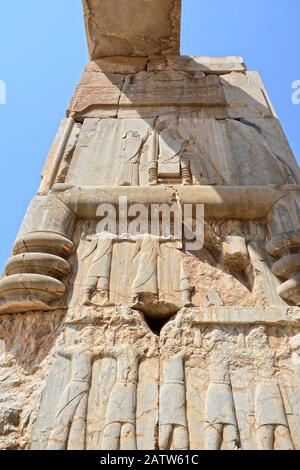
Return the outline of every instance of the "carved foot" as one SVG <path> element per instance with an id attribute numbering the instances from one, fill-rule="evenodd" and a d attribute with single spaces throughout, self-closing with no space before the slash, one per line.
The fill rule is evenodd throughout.
<path id="1" fill-rule="evenodd" d="M 159 300 L 158 295 L 154 294 L 150 293 L 152 294 L 141 293 L 143 294 L 135 294 L 132 299 L 132 307 L 137 307 L 141 305 L 142 304 L 155 304 L 159 303 Z"/>
<path id="2" fill-rule="evenodd" d="M 109 306 L 113 305 L 110 302 L 109 297 L 109 293 L 106 291 L 100 291 L 98 295 L 99 301 L 99 305 L 103 307 Z"/>

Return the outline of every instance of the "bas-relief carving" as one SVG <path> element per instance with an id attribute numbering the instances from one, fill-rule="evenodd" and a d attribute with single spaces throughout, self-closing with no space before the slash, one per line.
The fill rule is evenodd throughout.
<path id="1" fill-rule="evenodd" d="M 102 186 L 127 185 L 132 186 L 139 185 L 143 186 L 148 184 L 148 160 L 153 152 L 152 145 L 153 138 L 152 134 L 153 120 L 131 119 L 85 119 L 82 128 L 66 179 L 66 183 L 71 184 L 76 184 L 88 186 Z"/>
<path id="2" fill-rule="evenodd" d="M 82 263 L 92 255 L 92 259 L 88 270 L 82 296 L 82 301 L 83 305 L 88 305 L 92 300 L 93 295 L 96 293 L 99 297 L 98 305 L 104 305 L 109 303 L 110 281 L 110 277 L 112 256 L 114 239 L 117 237 L 110 233 L 101 233 L 92 240 L 92 246 L 88 254 L 82 258 Z"/>
<path id="3" fill-rule="evenodd" d="M 159 118 L 160 124 L 172 129 L 183 140 L 189 144 L 189 149 L 194 156 L 191 166 L 196 165 L 201 166 L 195 169 L 195 182 L 199 182 L 199 171 L 202 165 L 202 178 L 206 178 L 211 184 L 242 184 L 246 185 L 271 184 L 278 184 L 293 183 L 298 182 L 293 163 L 285 163 L 283 148 L 279 149 L 271 135 L 262 133 L 259 127 L 245 121 L 227 120 L 201 119 L 198 113 L 194 112 Z M 258 161 L 256 155 L 260 156 Z"/>
<path id="4" fill-rule="evenodd" d="M 184 360 L 185 352 L 176 354 L 170 358 L 162 359 L 159 410 L 159 450 L 166 450 L 170 449 L 174 450 L 189 450 L 189 441 L 187 421 L 186 410 L 186 391 L 184 365 Z"/>
<path id="5" fill-rule="evenodd" d="M 226 103 L 223 88 L 218 77 L 214 76 L 206 77 L 202 72 L 188 72 L 166 71 L 150 72 L 140 72 L 134 75 L 126 76 L 122 90 L 120 101 L 120 108 L 123 109 L 129 106 L 135 109 L 146 106 L 158 109 L 172 107 L 176 110 L 177 109 L 189 107 L 225 106 Z"/>
<path id="6" fill-rule="evenodd" d="M 116 381 L 111 392 L 105 417 L 105 425 L 103 433 L 102 450 L 116 450 L 120 449 L 125 450 L 137 450 L 136 431 L 136 401 L 138 378 L 139 361 L 141 357 L 131 344 L 123 344 L 107 352 L 117 359 Z"/>
<path id="7" fill-rule="evenodd" d="M 270 347 L 270 340 L 264 327 L 260 327 L 250 332 L 247 339 L 247 343 L 253 364 L 253 369 L 255 374 L 255 378 L 254 382 L 251 386 L 250 392 L 253 398 L 253 414 L 255 422 L 256 441 L 257 449 L 262 450 L 271 450 L 275 449 L 288 450 L 294 449 L 290 431 L 286 409 L 281 388 L 281 384 L 276 377 L 276 351 L 272 351 Z"/>
<path id="8" fill-rule="evenodd" d="M 205 448 L 209 449 L 268 448 L 284 449 L 297 447 L 296 426 L 290 426 L 290 413 L 294 421 L 300 419 L 297 397 L 299 393 L 299 369 L 298 365 L 299 329 L 285 330 L 272 324 L 268 327 L 234 326 L 221 326 L 201 325 L 195 310 L 188 308 L 181 312 L 163 328 L 160 338 L 160 380 L 151 364 L 159 355 L 158 338 L 149 329 L 141 314 L 131 309 L 109 307 L 99 312 L 92 324 L 85 323 L 66 326 L 65 334 L 58 339 L 56 364 L 50 374 L 36 424 L 36 433 L 44 436 L 39 445 L 51 449 L 122 449 L 151 448 L 172 449 Z M 152 436 L 145 448 L 136 431 L 145 425 Z M 285 368 L 283 359 L 291 371 L 291 375 L 288 393 L 282 393 L 287 380 L 280 374 Z M 159 415 L 159 433 L 156 440 L 155 424 Z"/>
<path id="9" fill-rule="evenodd" d="M 109 233 L 103 233 L 79 237 L 78 259 L 80 260 L 78 272 L 71 281 L 73 293 L 70 298 L 71 311 L 77 304 L 97 307 L 126 304 L 142 311 L 149 317 L 167 318 L 184 306 L 195 305 L 220 306 L 224 305 L 255 306 L 267 307 L 271 297 L 271 305 L 285 305 L 278 296 L 270 297 L 276 284 L 276 278 L 271 272 L 264 248 L 265 229 L 261 222 L 247 224 L 236 221 L 223 221 L 221 224 L 211 220 L 210 225 L 206 224 L 205 247 L 198 253 L 188 253 L 180 252 L 180 248 L 175 241 L 147 236 L 121 238 Z"/>
<path id="10" fill-rule="evenodd" d="M 133 307 L 157 316 L 163 315 L 164 311 L 167 316 L 176 312 L 179 306 L 183 306 L 190 305 L 193 288 L 189 283 L 178 251 L 173 247 L 168 238 L 162 237 L 153 238 L 151 235 L 145 235 L 138 238 L 133 259 L 137 261 L 137 268 L 136 275 L 133 281 L 132 289 L 133 295 Z M 167 275 L 167 271 L 172 266 L 177 266 L 174 275 Z M 174 306 L 169 299 L 172 289 L 174 289 Z M 176 306 L 176 296 L 177 298 L 178 306 Z M 164 242 L 170 243 L 163 245 Z"/>
<path id="11" fill-rule="evenodd" d="M 237 449 L 242 448 L 271 450 L 276 449 L 293 449 L 295 446 L 293 442 L 297 436 L 297 426 L 290 428 L 290 410 L 283 392 L 283 381 L 279 371 L 275 378 L 275 362 L 278 352 L 270 350 L 269 343 L 272 333 L 270 329 L 267 334 L 262 327 L 240 329 L 238 335 L 231 329 L 214 329 L 201 327 L 203 332 L 195 335 L 194 347 L 187 353 L 191 346 L 191 342 L 185 346 L 187 408 L 190 442 L 192 446 L 214 450 L 221 449 Z M 200 428 L 203 435 L 199 441 L 196 437 L 195 423 L 198 419 L 198 433 Z M 299 334 L 291 343 L 291 348 L 299 349 Z M 197 419 L 197 402 L 204 408 Z M 206 370 L 204 377 L 200 372 L 201 382 L 197 377 L 201 370 Z M 178 319 L 176 328 L 183 326 Z M 289 348 L 286 348 L 286 355 L 290 355 Z M 296 412 L 299 420 L 299 406 Z M 294 378 L 293 384 L 297 384 Z"/>
<path id="12" fill-rule="evenodd" d="M 178 18 L 175 7 L 172 18 L 161 15 L 163 27 L 172 22 L 172 31 L 166 43 L 110 34 L 92 37 L 104 17 L 86 10 L 89 45 L 93 59 L 98 59 L 108 49 L 124 57 L 106 57 L 89 64 L 76 91 L 68 112 L 70 119 L 63 124 L 43 172 L 45 196 L 35 198 L 29 209 L 0 285 L 0 372 L 7 408 L 0 412 L 0 448 L 143 450 L 230 449 L 300 449 L 300 368 L 299 309 L 290 305 L 299 305 L 299 200 L 298 196 L 299 170 L 258 75 L 246 70 L 241 59 L 231 58 L 131 57 L 154 49 L 168 53 L 178 45 Z M 185 245 L 164 237 L 121 237 L 97 231 L 93 206 L 99 194 L 101 200 L 116 202 L 117 188 L 131 189 L 134 197 L 153 198 L 155 189 L 161 200 L 166 192 L 179 203 L 183 196 L 201 200 L 209 192 L 210 208 L 219 220 L 206 220 L 204 248 L 198 252 L 186 252 Z M 245 205 L 253 220 L 238 220 L 234 214 L 219 215 L 225 203 L 221 185 L 233 191 L 238 185 L 242 199 L 251 200 L 249 186 L 289 185 L 289 191 L 278 191 L 270 212 L 260 209 L 261 220 L 255 220 L 259 203 Z M 71 131 L 63 151 L 57 153 L 57 147 L 66 127 Z M 202 193 L 193 193 L 177 186 L 207 186 Z M 55 190 L 46 195 L 47 180 L 58 183 Z M 69 207 L 71 196 L 62 194 L 72 186 L 76 202 Z M 176 7 L 180 4 L 171 0 L 162 3 Z M 80 204 L 82 219 L 75 219 Z M 241 214 L 242 203 L 234 201 Z M 138 185 L 144 194 L 135 195 Z M 60 165 L 54 172 L 58 153 Z M 89 196 L 79 201 L 83 191 Z M 26 311 L 21 318 L 15 312 Z"/>
<path id="13" fill-rule="evenodd" d="M 89 306 L 129 305 L 133 308 L 144 312 L 147 316 L 167 319 L 184 306 L 191 305 L 193 289 L 186 274 L 182 259 L 182 254 L 178 249 L 178 243 L 170 237 L 155 237 L 148 234 L 133 236 L 119 237 L 107 232 L 89 236 L 84 236 L 77 252 L 81 260 L 79 272 L 74 281 L 73 295 L 70 301 L 71 308 L 77 304 Z"/>
<path id="14" fill-rule="evenodd" d="M 86 431 L 85 427 L 88 403 L 88 395 L 91 383 L 92 365 L 92 360 L 94 356 L 90 353 L 74 348 L 65 348 L 67 349 L 58 351 L 59 355 L 68 359 L 71 361 L 71 375 L 70 380 L 61 398 L 56 412 L 54 424 L 50 437 L 47 450 L 84 450 L 86 446 Z"/>
<path id="15" fill-rule="evenodd" d="M 55 374 L 51 373 L 44 394 L 46 399 L 42 399 L 41 406 L 36 424 L 36 433 L 40 433 L 47 438 L 47 450 L 81 449 L 134 450 L 141 444 L 136 429 L 143 425 L 149 426 L 149 441 L 151 434 L 155 437 L 155 423 L 157 419 L 157 401 L 158 387 L 152 387 L 156 379 L 155 368 L 149 369 L 150 362 L 154 365 L 158 354 L 157 339 L 149 331 L 140 314 L 122 309 L 100 317 L 102 326 L 85 325 L 70 327 L 66 326 L 65 332 L 59 341 L 62 345 L 57 349 L 57 358 L 55 368 Z M 57 384 L 61 381 L 62 364 L 61 357 L 69 364 L 64 366 L 66 381 L 57 388 Z M 50 388 L 53 392 L 50 405 L 47 394 Z M 143 362 L 146 368 L 141 372 Z M 147 394 L 142 393 L 147 389 Z"/>
<path id="16" fill-rule="evenodd" d="M 143 139 L 138 132 L 129 131 L 128 133 L 124 134 L 123 138 L 122 155 L 122 159 L 120 172 L 117 176 L 116 180 L 116 184 L 120 186 L 139 186 L 139 175 L 140 155 L 141 149 L 147 137 Z"/>
<path id="17" fill-rule="evenodd" d="M 203 446 L 207 448 L 233 448 L 238 446 L 239 436 L 236 426 L 237 421 L 233 422 L 234 411 L 232 397 L 230 399 L 232 387 L 230 374 L 226 371 L 228 367 L 225 363 L 220 367 L 212 362 L 211 371 L 206 377 L 206 381 L 210 384 L 207 390 L 203 392 L 206 397 L 206 404 L 204 409 L 202 422 L 203 430 Z M 270 378 L 269 382 L 258 383 L 253 393 L 252 406 L 256 424 L 256 447 L 261 448 L 291 448 L 291 439 L 285 412 L 285 405 L 280 397 L 280 390 L 277 382 Z M 55 436 L 63 435 L 60 437 L 51 438 L 48 444 L 50 448 L 63 448 L 67 445 L 69 449 L 88 445 L 82 443 L 86 436 L 81 425 L 76 425 L 83 420 L 82 416 L 86 409 L 86 399 L 84 395 L 78 404 L 74 399 L 74 407 L 65 406 L 65 402 L 72 393 L 77 390 L 70 378 L 70 384 L 61 398 L 61 404 L 56 415 L 57 419 L 54 424 Z M 88 294 L 95 290 L 99 289 L 99 293 L 107 291 L 108 279 L 111 267 L 112 243 L 116 243 L 115 237 L 100 234 L 94 237 L 84 239 L 90 244 L 86 259 L 92 259 L 90 270 L 87 279 L 93 280 L 88 287 Z M 157 261 L 161 254 L 160 242 L 166 241 L 170 244 L 170 240 L 153 240 L 146 236 L 126 242 L 132 244 L 132 255 L 133 259 L 142 251 L 145 256 L 150 257 L 146 264 L 151 275 L 147 277 L 147 282 L 141 284 L 135 280 L 144 279 L 144 270 L 140 278 L 138 271 L 140 261 L 137 264 L 137 277 L 132 277 L 133 285 L 146 285 L 146 292 L 150 293 L 157 280 Z M 162 425 L 160 437 L 162 448 L 172 447 L 173 448 L 184 449 L 191 445 L 186 443 L 190 434 L 189 429 L 182 424 L 178 425 L 179 420 L 183 424 L 183 415 L 182 411 L 166 419 L 173 420 L 175 424 Z M 215 236 L 219 236 L 220 242 L 222 248 L 222 239 L 226 240 L 230 233 L 246 240 L 260 238 L 261 232 L 252 228 L 249 233 L 246 227 L 235 221 L 223 223 L 218 231 L 214 225 Z M 101 442 L 106 435 L 105 447 L 114 448 L 122 442 L 122 426 L 112 422 L 108 433 L 103 435 Z M 183 384 L 186 378 L 178 379 L 187 361 L 183 361 L 175 367 L 175 378 L 178 401 L 184 403 L 189 406 L 183 392 Z M 267 412 L 263 407 L 262 395 L 267 395 L 278 411 L 276 423 L 267 422 Z M 220 392 L 226 397 L 224 410 L 212 410 L 212 404 Z M 166 372 L 167 378 L 162 380 L 164 392 L 167 396 L 170 383 L 172 372 Z M 121 448 L 134 447 L 133 431 L 129 440 L 121 444 Z M 82 389 L 86 390 L 87 384 L 84 389 L 83 382 L 90 384 L 89 372 L 85 381 L 80 379 Z M 60 351 L 62 355 L 67 354 L 73 366 L 73 353 Z M 187 279 L 180 273 L 180 280 Z M 89 359 L 87 357 L 82 361 L 87 364 Z M 64 409 L 65 413 L 61 414 L 59 409 Z M 67 444 L 66 442 L 65 435 L 69 435 Z M 219 375 L 219 379 L 215 379 L 215 374 Z M 74 352 L 74 360 L 76 364 L 76 356 Z M 136 291 L 132 288 L 131 295 Z M 189 293 L 189 283 L 186 287 Z M 69 432 L 64 426 L 69 426 Z M 116 428 L 121 430 L 119 435 Z M 211 294 L 209 298 L 215 298 Z M 79 364 L 82 358 L 78 358 Z M 269 416 L 275 416 L 269 412 Z M 216 419 L 216 415 L 222 417 Z M 143 246 L 144 242 L 148 249 Z M 75 365 L 75 376 L 77 370 Z M 168 364 L 164 367 L 168 369 Z M 162 404 L 164 399 L 162 395 Z"/>
<path id="18" fill-rule="evenodd" d="M 297 423 L 300 419 L 300 411 L 297 399 L 299 392 L 299 329 L 288 329 L 285 334 L 280 327 L 242 327 L 201 325 L 192 308 L 181 312 L 162 329 L 160 343 L 160 379 L 147 361 L 158 360 L 159 351 L 158 340 L 149 330 L 141 315 L 133 310 L 110 307 L 98 313 L 97 322 L 90 326 L 86 324 L 67 326 L 63 335 L 59 336 L 55 369 L 50 374 L 36 425 L 36 432 L 43 436 L 40 446 L 44 445 L 49 449 L 127 449 L 145 448 L 137 434 L 143 421 L 152 437 L 148 442 L 149 449 L 159 445 L 160 450 L 173 449 L 182 450 L 190 448 L 223 449 L 255 448 L 282 449 L 297 448 Z M 159 418 L 159 433 L 156 438 L 155 425 Z M 285 364 L 291 372 L 287 382 Z M 142 362 L 146 367 L 141 375 Z M 288 392 L 283 391 L 288 383 Z"/>
<path id="19" fill-rule="evenodd" d="M 92 361 L 102 357 L 112 357 L 117 361 L 116 381 L 110 393 L 106 413 L 101 448 L 105 450 L 133 450 L 137 448 L 136 439 L 136 401 L 139 363 L 140 355 L 132 349 L 132 345 L 122 345 L 114 347 L 104 347 L 92 353 L 72 348 L 60 351 L 60 355 L 71 359 L 71 378 L 63 394 L 56 414 L 54 426 L 48 444 L 48 450 L 54 450 L 73 449 L 82 450 L 86 449 L 86 427 L 89 393 L 92 377 Z"/>
<path id="20" fill-rule="evenodd" d="M 263 124 L 259 121 L 203 119 L 198 111 L 181 113 L 170 113 L 155 119 L 85 119 L 76 148 L 66 149 L 66 156 L 56 181 L 64 180 L 68 183 L 89 186 L 145 186 L 158 184 L 237 185 L 296 184 L 299 180 L 299 173 L 292 158 L 285 161 L 287 146 L 277 142 L 271 131 L 263 134 Z M 70 163 L 69 153 L 73 155 Z"/>
<path id="21" fill-rule="evenodd" d="M 63 155 L 62 160 L 57 173 L 55 181 L 57 183 L 64 183 L 69 170 L 70 166 L 76 147 L 78 141 L 82 126 L 80 123 L 75 123 L 68 141 Z"/>
<path id="22" fill-rule="evenodd" d="M 230 338 L 225 338 L 226 346 L 222 349 L 222 339 L 219 331 L 217 330 L 212 332 L 208 340 L 213 346 L 213 351 L 210 351 L 208 360 L 209 368 L 209 384 L 206 393 L 205 411 L 204 418 L 205 416 L 204 446 L 206 450 L 219 450 L 222 448 L 229 450 L 234 450 L 238 449 L 240 445 L 240 441 L 234 400 L 231 381 L 230 370 L 233 360 L 233 347 L 228 340 Z M 221 348 L 219 342 L 221 338 Z"/>

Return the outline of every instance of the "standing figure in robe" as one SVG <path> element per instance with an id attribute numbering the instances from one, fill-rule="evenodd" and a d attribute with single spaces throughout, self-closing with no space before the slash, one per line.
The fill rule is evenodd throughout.
<path id="1" fill-rule="evenodd" d="M 260 382 L 257 384 L 255 392 L 255 406 L 256 426 L 257 448 L 259 450 L 274 450 L 276 442 L 280 450 L 293 450 L 293 445 L 291 437 L 284 404 L 279 385 L 275 380 L 270 378 Z"/>
<path id="2" fill-rule="evenodd" d="M 123 136 L 122 154 L 122 165 L 118 174 L 116 184 L 119 186 L 139 186 L 139 168 L 142 146 L 143 148 L 144 141 L 143 137 L 137 132 L 130 131 Z"/>
<path id="3" fill-rule="evenodd" d="M 140 301 L 147 299 L 155 301 L 158 300 L 158 296 L 159 292 L 158 285 L 157 266 L 158 258 L 161 254 L 160 249 L 160 237 L 155 237 L 149 234 L 142 235 L 137 238 L 136 247 L 133 259 L 138 256 L 138 264 L 136 276 L 133 282 L 132 288 L 133 296 L 133 305 Z"/>
<path id="4" fill-rule="evenodd" d="M 84 351 L 76 347 L 58 351 L 58 355 L 71 360 L 71 377 L 69 382 L 63 393 L 56 412 L 54 424 L 52 430 L 48 444 L 47 450 L 85 450 L 86 446 L 86 427 L 88 400 L 91 383 L 93 354 L 88 351 Z"/>
<path id="5" fill-rule="evenodd" d="M 92 247 L 89 253 L 84 257 L 82 261 L 86 260 L 88 258 L 93 254 L 93 256 L 87 275 L 83 290 L 83 296 L 82 301 L 83 305 L 90 305 L 92 302 L 92 297 L 97 293 L 100 299 L 100 305 L 106 305 L 109 303 L 110 285 L 111 261 L 112 261 L 113 245 L 114 241 L 117 237 L 113 234 L 108 232 L 103 232 L 91 237 L 92 243 Z"/>
<path id="6" fill-rule="evenodd" d="M 101 450 L 137 450 L 136 429 L 136 399 L 139 369 L 140 356 L 134 349 L 132 345 L 127 344 L 107 349 L 103 353 L 117 359 L 117 366 L 116 381 L 111 392 L 106 412 L 104 429 Z"/>
<path id="7" fill-rule="evenodd" d="M 186 392 L 184 362 L 185 353 L 178 353 L 173 358 L 163 360 L 162 373 L 162 381 L 160 391 L 159 429 L 159 446 L 160 450 L 189 450 L 189 439 L 186 409 Z"/>
<path id="8" fill-rule="evenodd" d="M 239 434 L 230 377 L 229 371 L 226 365 L 216 364 L 212 364 L 210 370 L 210 383 L 208 387 L 206 399 L 205 416 L 206 429 L 205 430 L 205 450 L 220 450 L 223 444 L 227 450 L 237 450 L 239 441 Z"/>

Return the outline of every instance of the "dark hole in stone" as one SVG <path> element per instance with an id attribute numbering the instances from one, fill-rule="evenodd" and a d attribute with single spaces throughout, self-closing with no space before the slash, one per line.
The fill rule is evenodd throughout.
<path id="1" fill-rule="evenodd" d="M 167 322 L 179 311 L 179 307 L 172 303 L 159 300 L 151 293 L 141 293 L 138 297 L 133 308 L 143 313 L 145 320 L 152 332 L 158 336 L 160 336 L 162 329 Z"/>
<path id="2" fill-rule="evenodd" d="M 153 318 L 145 317 L 145 320 L 151 330 L 155 335 L 160 336 L 161 332 L 161 331 L 168 321 L 168 319 L 164 318 Z"/>
<path id="3" fill-rule="evenodd" d="M 143 312 L 145 320 L 151 330 L 155 335 L 159 337 L 164 326 L 170 321 L 174 319 L 178 312 L 174 312 L 170 314 L 167 316 L 154 316 L 147 314 Z"/>

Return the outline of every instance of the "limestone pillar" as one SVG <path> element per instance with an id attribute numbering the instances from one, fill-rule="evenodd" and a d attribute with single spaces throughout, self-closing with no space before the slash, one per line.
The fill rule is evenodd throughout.
<path id="1" fill-rule="evenodd" d="M 181 0 L 82 0 L 90 57 L 56 136 L 43 171 L 41 187 L 28 210 L 0 282 L 0 449 L 124 450 L 249 449 L 300 449 L 300 389 L 299 346 L 300 322 L 300 171 L 258 73 L 249 71 L 240 57 L 203 57 L 179 56 Z M 204 245 L 192 250 L 187 234 L 173 234 L 176 219 L 184 216 L 187 204 L 198 233 L 204 225 Z M 154 210 L 173 210 L 169 229 L 153 234 L 150 228 Z M 197 205 L 204 204 L 204 221 L 197 220 Z"/>

